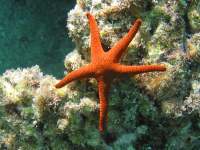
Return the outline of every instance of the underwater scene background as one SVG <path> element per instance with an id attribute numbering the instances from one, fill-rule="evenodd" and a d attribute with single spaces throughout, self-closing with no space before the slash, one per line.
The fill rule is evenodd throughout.
<path id="1" fill-rule="evenodd" d="M 194 0 L 75 0 L 0 0 L 0 110 L 0 149 L 5 150 L 84 150 L 198 150 L 200 146 L 200 0 Z M 99 100 L 97 82 L 93 79 L 86 79 L 73 82 L 60 89 L 56 89 L 55 85 L 64 75 L 85 65 L 90 62 L 90 30 L 85 12 L 90 12 L 95 18 L 100 30 L 101 42 L 105 50 L 109 50 L 120 39 L 127 33 L 132 24 L 137 18 L 141 18 L 142 24 L 138 32 L 129 45 L 120 63 L 128 65 L 157 64 L 164 64 L 168 70 L 164 72 L 154 72 L 120 77 L 114 80 L 111 86 L 109 97 L 107 130 L 101 134 L 98 129 L 99 111 Z"/>
<path id="2" fill-rule="evenodd" d="M 1 19 L 0 28 L 0 73 L 4 73 L 6 69 L 21 67 L 30 67 L 37 64 L 41 67 L 44 73 L 52 74 L 52 75 L 61 77 L 63 74 L 63 72 L 59 71 L 64 69 L 63 64 L 63 60 L 65 55 L 73 49 L 74 45 L 67 35 L 66 21 L 67 17 L 67 12 L 75 5 L 75 1 L 71 0 L 64 0 L 60 1 L 46 0 L 40 1 L 42 0 L 0 0 L 0 21 Z"/>

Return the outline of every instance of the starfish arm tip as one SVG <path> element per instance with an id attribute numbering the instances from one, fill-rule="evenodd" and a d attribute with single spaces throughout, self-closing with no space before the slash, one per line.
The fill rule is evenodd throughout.
<path id="1" fill-rule="evenodd" d="M 154 71 L 162 71 L 163 73 L 165 71 L 168 69 L 166 67 L 164 64 L 160 64 L 160 65 L 152 65 L 152 66 L 155 66 L 153 67 L 154 68 Z M 154 67 L 155 67 L 155 68 Z"/>
<path id="2" fill-rule="evenodd" d="M 161 65 L 162 69 L 161 71 L 166 71 L 167 69 L 165 65 Z"/>
<path id="3" fill-rule="evenodd" d="M 163 72 L 167 70 L 166 66 L 163 64 L 159 64 L 161 65 L 152 65 L 153 69 L 152 67 L 153 70 L 151 71 L 159 71 Z M 148 68 L 148 67 L 147 66 L 147 68 Z"/>
<path id="4" fill-rule="evenodd" d="M 138 24 L 140 26 L 142 23 L 142 19 L 141 18 L 137 18 L 139 19 L 135 19 L 137 20 L 132 23 L 133 24 Z"/>
<path id="5" fill-rule="evenodd" d="M 91 15 L 91 13 L 90 12 L 86 12 L 85 14 L 87 17 L 88 19 Z"/>
<path id="6" fill-rule="evenodd" d="M 61 85 L 61 83 L 62 79 L 61 81 L 54 85 L 56 89 L 63 87 L 65 85 Z"/>

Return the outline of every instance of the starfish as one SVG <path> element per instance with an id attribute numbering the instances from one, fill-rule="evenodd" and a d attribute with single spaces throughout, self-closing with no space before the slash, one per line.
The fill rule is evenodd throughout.
<path id="1" fill-rule="evenodd" d="M 117 75 L 124 74 L 136 74 L 155 71 L 166 71 L 166 67 L 163 65 L 146 65 L 132 66 L 122 65 L 118 63 L 123 53 L 137 32 L 141 24 L 141 19 L 137 19 L 131 27 L 126 35 L 115 44 L 109 51 L 105 52 L 101 44 L 100 36 L 98 27 L 94 17 L 90 13 L 86 13 L 89 22 L 91 41 L 90 46 L 91 44 L 91 63 L 78 69 L 71 72 L 67 75 L 59 82 L 55 86 L 56 88 L 60 88 L 64 86 L 72 81 L 79 79 L 86 78 L 90 78 L 92 77 L 96 79 L 98 83 L 99 103 L 100 101 L 99 112 L 99 130 L 101 133 L 105 130 L 108 118 L 108 97 L 110 86 L 112 81 Z"/>

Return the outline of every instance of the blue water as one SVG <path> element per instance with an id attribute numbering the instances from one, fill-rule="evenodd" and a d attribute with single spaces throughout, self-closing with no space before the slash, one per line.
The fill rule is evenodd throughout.
<path id="1" fill-rule="evenodd" d="M 57 1 L 53 0 L 0 0 L 0 7 L 1 5 L 0 14 L 0 75 L 7 69 L 15 68 L 20 67 L 30 67 L 36 64 L 38 64 L 43 72 L 46 74 L 51 74 L 57 77 L 62 77 L 64 69 L 63 61 L 67 53 L 73 50 L 74 46 L 71 40 L 68 36 L 66 27 L 67 12 L 74 7 L 76 1 L 72 0 L 61 0 Z"/>

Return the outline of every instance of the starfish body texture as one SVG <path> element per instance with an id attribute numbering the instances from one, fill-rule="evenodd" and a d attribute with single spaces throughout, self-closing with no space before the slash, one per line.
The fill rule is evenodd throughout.
<path id="1" fill-rule="evenodd" d="M 166 67 L 163 65 L 150 65 L 130 66 L 122 65 L 118 63 L 120 58 L 121 58 L 122 54 L 126 49 L 129 44 L 137 32 L 140 26 L 142 21 L 138 18 L 135 22 L 131 27 L 127 34 L 115 44 L 113 48 L 106 52 L 103 49 L 101 44 L 99 30 L 96 22 L 94 17 L 89 13 L 86 13 L 87 17 L 89 21 L 90 32 L 91 38 L 91 63 L 76 70 L 71 72 L 67 75 L 59 82 L 55 85 L 56 88 L 60 88 L 64 86 L 70 82 L 75 80 L 84 78 L 88 78 L 92 77 L 96 79 L 98 83 L 99 101 L 100 102 L 99 113 L 99 131 L 102 132 L 105 130 L 107 122 L 108 106 L 108 97 L 110 86 L 111 83 L 114 77 L 121 74 L 135 74 L 156 71 L 165 71 Z"/>

